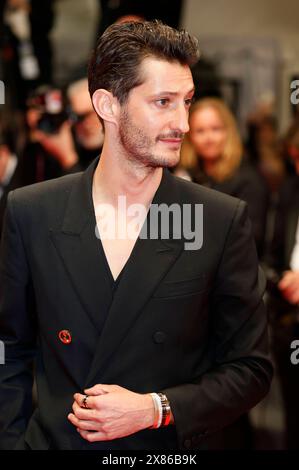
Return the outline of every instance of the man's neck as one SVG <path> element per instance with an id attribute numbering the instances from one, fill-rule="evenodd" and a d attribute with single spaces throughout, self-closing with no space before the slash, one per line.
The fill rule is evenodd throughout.
<path id="1" fill-rule="evenodd" d="M 117 157 L 113 154 L 108 154 L 108 152 L 103 152 L 95 172 L 93 183 L 93 196 L 97 203 L 108 203 L 117 206 L 119 196 L 126 196 L 127 205 L 137 203 L 143 204 L 149 206 L 159 186 L 162 178 L 163 170 L 160 166 L 156 168 L 143 166 L 136 166 L 132 163 Z"/>

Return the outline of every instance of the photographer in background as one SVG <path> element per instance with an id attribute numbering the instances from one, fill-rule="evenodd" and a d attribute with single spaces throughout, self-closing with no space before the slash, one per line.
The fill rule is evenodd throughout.
<path id="1" fill-rule="evenodd" d="M 66 173 L 80 171 L 79 159 L 75 147 L 74 141 L 71 130 L 71 124 L 68 111 L 63 94 L 61 90 L 42 86 L 33 92 L 27 101 L 26 121 L 28 129 L 28 139 L 23 152 L 22 158 L 24 179 L 27 184 L 43 181 L 61 176 Z"/>
<path id="2" fill-rule="evenodd" d="M 101 152 L 104 137 L 103 128 L 92 106 L 87 86 L 87 79 L 72 83 L 67 90 L 67 98 L 65 98 L 61 90 L 45 87 L 41 87 L 29 98 L 26 118 L 29 130 L 29 139 L 24 152 L 25 169 L 27 184 L 46 180 L 58 177 L 64 174 L 84 170 Z"/>
<path id="3" fill-rule="evenodd" d="M 62 91 L 43 87 L 33 92 L 27 101 L 26 121 L 27 125 L 27 141 L 22 152 L 15 152 L 15 139 L 8 132 L 0 131 L 0 238 L 2 230 L 2 225 L 8 192 L 20 187 L 62 176 L 64 174 L 81 170 L 71 130 L 71 123 L 62 98 Z"/>

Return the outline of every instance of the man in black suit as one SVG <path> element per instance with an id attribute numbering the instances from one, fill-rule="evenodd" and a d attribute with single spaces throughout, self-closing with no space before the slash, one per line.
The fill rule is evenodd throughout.
<path id="1" fill-rule="evenodd" d="M 188 113 L 194 89 L 189 66 L 199 58 L 197 40 L 186 32 L 180 32 L 157 22 L 131 23 L 110 26 L 100 39 L 89 66 L 89 88 L 95 110 L 105 126 L 105 138 L 101 158 L 94 161 L 86 171 L 13 191 L 9 196 L 1 252 L 0 286 L 1 338 L 5 345 L 6 363 L 0 367 L 0 442 L 2 448 L 31 449 L 196 449 L 218 447 L 222 429 L 261 400 L 268 391 L 272 373 L 267 344 L 266 318 L 263 300 L 265 280 L 259 268 L 245 202 L 172 176 L 167 168 L 177 164 L 183 135 L 188 131 Z M 31 413 L 32 361 L 37 382 L 37 408 Z M 155 223 L 157 207 L 161 213 Z"/>

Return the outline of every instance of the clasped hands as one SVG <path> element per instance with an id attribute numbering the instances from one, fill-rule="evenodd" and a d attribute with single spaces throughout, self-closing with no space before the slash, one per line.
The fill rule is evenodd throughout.
<path id="1" fill-rule="evenodd" d="M 152 426 L 154 422 L 154 406 L 152 398 L 150 394 L 141 394 L 133 392 L 117 385 L 98 384 L 90 388 L 83 391 L 88 397 L 86 401 L 87 408 L 81 407 L 85 396 L 77 392 L 74 396 L 74 401 L 72 406 L 73 412 L 68 415 L 69 421 L 75 426 L 81 437 L 90 442 L 111 440 L 127 436 Z"/>

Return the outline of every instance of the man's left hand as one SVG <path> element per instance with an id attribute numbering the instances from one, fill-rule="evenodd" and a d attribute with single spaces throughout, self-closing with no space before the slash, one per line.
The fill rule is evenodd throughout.
<path id="1" fill-rule="evenodd" d="M 86 402 L 88 409 L 82 407 L 84 395 L 77 393 L 74 395 L 73 412 L 68 415 L 69 421 L 75 426 L 82 437 L 90 442 L 111 440 L 127 436 L 154 425 L 154 406 L 152 398 L 150 394 L 139 394 L 126 389 L 117 385 L 98 384 L 91 388 L 84 391 L 88 397 Z"/>

